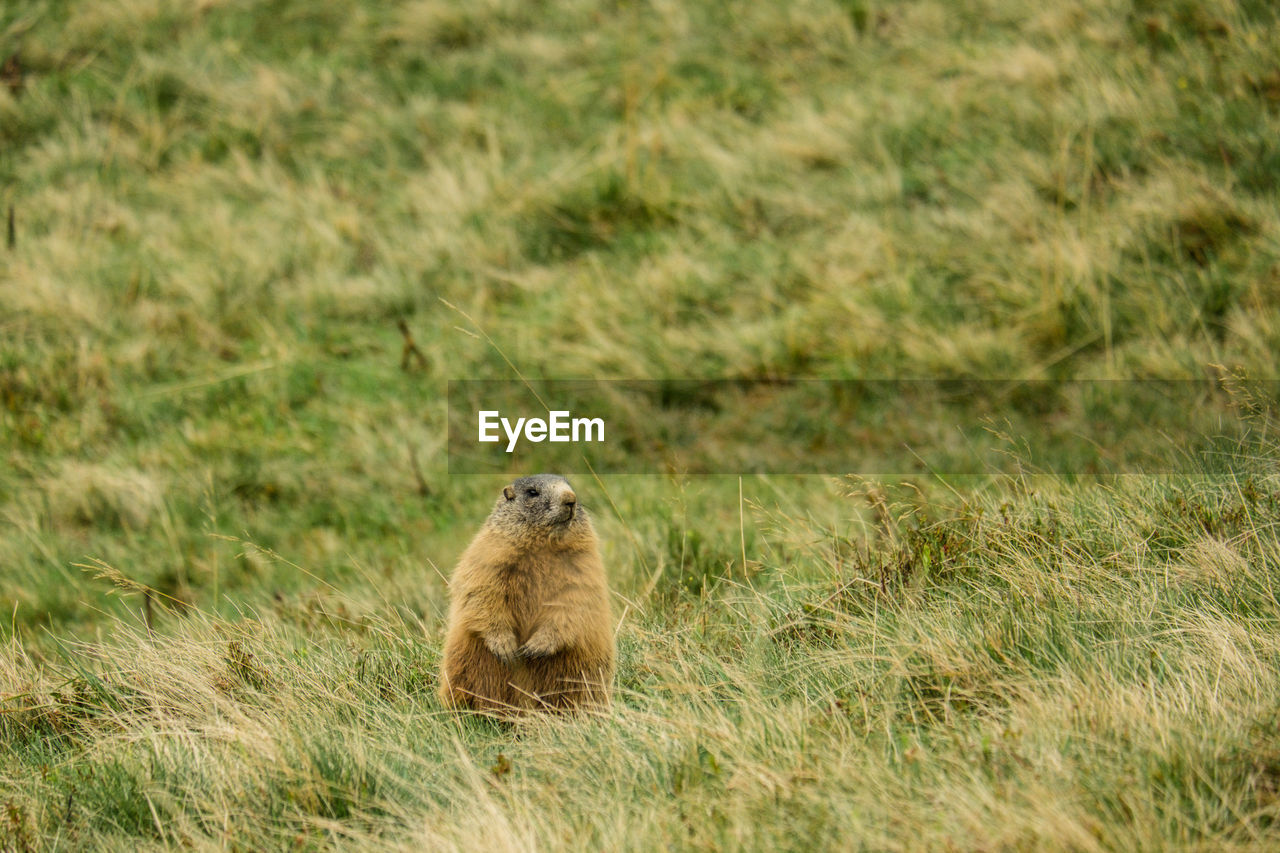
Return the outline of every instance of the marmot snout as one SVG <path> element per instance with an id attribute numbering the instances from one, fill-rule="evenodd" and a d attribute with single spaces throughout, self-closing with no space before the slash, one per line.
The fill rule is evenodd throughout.
<path id="1" fill-rule="evenodd" d="M 607 704 L 615 659 L 606 581 L 593 526 L 568 481 L 557 475 L 544 474 L 519 479 L 504 487 L 488 519 L 459 560 L 450 585 L 451 606 L 440 679 L 440 697 L 448 704 L 497 712 Z"/>

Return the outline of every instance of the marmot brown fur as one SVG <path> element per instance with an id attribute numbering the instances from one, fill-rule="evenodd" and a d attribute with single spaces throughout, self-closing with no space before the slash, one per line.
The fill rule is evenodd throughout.
<path id="1" fill-rule="evenodd" d="M 461 557 L 450 582 L 451 606 L 440 677 L 440 696 L 446 704 L 502 714 L 538 708 L 560 709 L 606 705 L 614 668 L 614 644 L 606 579 L 594 529 L 568 481 L 557 475 L 543 474 L 519 479 L 506 486 L 487 520 Z"/>

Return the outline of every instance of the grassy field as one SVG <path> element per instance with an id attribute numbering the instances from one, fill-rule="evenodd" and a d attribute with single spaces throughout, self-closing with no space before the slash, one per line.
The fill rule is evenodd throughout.
<path id="1" fill-rule="evenodd" d="M 1250 435 L 1174 475 L 883 477 L 838 468 L 820 476 L 575 476 L 601 534 L 620 627 L 615 707 L 602 718 L 533 721 L 513 728 L 444 711 L 433 695 L 449 570 L 510 472 L 450 477 L 446 437 L 448 379 L 696 379 L 1196 379 L 1223 374 L 1274 380 L 1280 329 L 1280 16 L 1269 0 L 969 0 L 725 2 L 236 0 L 10 0 L 0 17 L 0 455 L 0 850 L 71 849 L 1273 849 L 1280 845 L 1280 458 L 1272 403 L 1225 392 L 1197 417 L 1244 417 Z M 837 412 L 808 408 L 761 455 L 819 439 Z M 934 426 L 886 403 L 868 442 Z M 422 354 L 402 369 L 402 321 Z"/>

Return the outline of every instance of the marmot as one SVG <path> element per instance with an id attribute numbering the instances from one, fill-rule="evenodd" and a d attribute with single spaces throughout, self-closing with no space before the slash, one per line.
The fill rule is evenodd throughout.
<path id="1" fill-rule="evenodd" d="M 594 529 L 568 481 L 559 475 L 542 474 L 521 478 L 504 487 L 491 514 L 458 561 L 450 585 L 451 605 L 440 676 L 440 697 L 446 704 L 502 714 L 537 708 L 605 707 L 613 674 L 615 652 L 606 579 Z"/>

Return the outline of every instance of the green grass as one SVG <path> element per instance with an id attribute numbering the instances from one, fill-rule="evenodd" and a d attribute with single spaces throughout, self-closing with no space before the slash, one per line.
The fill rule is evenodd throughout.
<path id="1" fill-rule="evenodd" d="M 548 2 L 212 2 L 19 0 L 0 7 L 0 64 L 17 54 L 0 87 L 0 212 L 15 223 L 0 268 L 0 849 L 274 848 L 1267 849 L 1280 842 L 1280 617 L 1274 415 L 1264 405 L 1223 395 L 1197 417 L 1250 408 L 1251 439 L 1176 476 L 862 479 L 838 468 L 816 477 L 576 477 L 598 521 L 620 622 L 617 703 L 603 719 L 533 722 L 515 729 L 443 712 L 433 696 L 448 572 L 503 479 L 447 474 L 447 380 L 546 378 L 1092 379 L 1201 378 L 1219 369 L 1273 379 L 1280 335 L 1280 20 L 1269 2 L 802 2 L 787 4 Z M 775 431 L 770 419 L 793 408 L 781 385 L 752 436 L 762 456 L 827 442 L 838 412 L 814 403 Z M 946 432 L 899 402 L 879 400 L 867 410 L 868 440 Z M 412 330 L 425 362 L 402 371 L 400 319 Z M 658 415 L 656 399 L 631 412 L 636 424 Z"/>
<path id="2" fill-rule="evenodd" d="M 13 638 L 0 661 L 9 693 L 0 726 L 8 754 L 6 842 L 95 848 L 161 845 L 429 847 L 766 848 L 1070 847 L 1075 849 L 1264 848 L 1275 841 L 1280 811 L 1280 645 L 1277 641 L 1280 483 L 1273 461 L 1239 459 L 1240 478 L 1125 479 L 1107 488 L 1026 481 L 923 507 L 913 490 L 877 486 L 886 527 L 851 530 L 847 515 L 829 524 L 774 504 L 753 507 L 762 529 L 744 574 L 727 548 L 713 582 L 695 589 L 677 576 L 703 570 L 696 546 L 647 594 L 630 594 L 619 637 L 620 665 L 615 708 L 601 718 L 532 721 L 515 729 L 441 709 L 433 693 L 439 646 L 376 578 L 358 592 L 319 590 L 308 603 L 228 616 L 157 609 L 154 634 L 134 617 L 92 641 L 59 640 L 48 652 L 34 652 Z M 633 591 L 643 579 L 618 577 L 616 586 Z"/>

